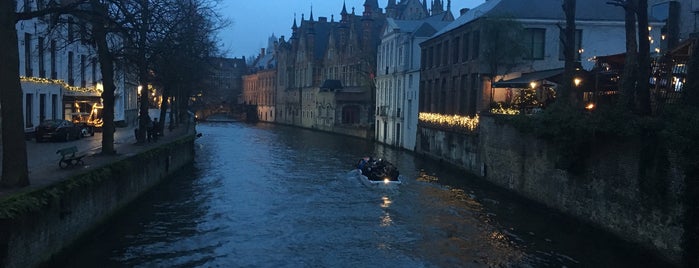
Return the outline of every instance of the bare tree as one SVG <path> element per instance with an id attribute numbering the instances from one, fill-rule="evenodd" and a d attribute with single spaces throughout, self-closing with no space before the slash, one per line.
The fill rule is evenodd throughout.
<path id="1" fill-rule="evenodd" d="M 3 62 L 0 66 L 0 82 L 3 86 L 0 92 L 0 110 L 2 141 L 2 176 L 0 180 L 0 187 L 22 187 L 29 184 L 26 145 L 24 137 L 22 98 L 22 91 L 19 75 L 19 52 L 16 25 L 18 21 L 31 19 L 49 14 L 61 14 L 72 10 L 79 5 L 81 1 L 76 1 L 62 6 L 58 5 L 50 5 L 39 10 L 26 8 L 21 12 L 17 12 L 17 1 L 11 0 L 0 0 L 0 58 Z"/>
<path id="2" fill-rule="evenodd" d="M 519 63 L 525 52 L 525 46 L 523 46 L 521 41 L 524 33 L 524 29 L 521 23 L 509 17 L 493 17 L 484 19 L 481 32 L 483 33 L 483 42 L 485 45 L 483 49 L 483 56 L 487 63 L 492 76 L 494 77 L 503 73 L 507 73 L 515 66 Z"/>
<path id="3" fill-rule="evenodd" d="M 647 0 L 614 0 L 607 3 L 615 6 L 622 7 L 625 11 L 626 56 L 624 70 L 621 79 L 621 94 L 619 104 L 625 109 L 636 112 L 641 115 L 651 115 L 650 96 L 650 87 L 649 83 L 650 75 L 650 50 L 648 13 L 648 4 Z"/>
<path id="4" fill-rule="evenodd" d="M 4 86 L 0 93 L 0 110 L 2 121 L 2 151 L 3 155 L 2 162 L 3 168 L 0 184 L 5 187 L 20 187 L 29 185 L 26 146 L 24 139 L 22 116 L 22 91 L 19 76 L 19 61 L 18 40 L 15 26 L 17 21 L 16 11 L 16 1 L 10 0 L 0 0 L 0 59 L 4 60 L 0 67 L 0 83 Z"/>
<path id="5" fill-rule="evenodd" d="M 561 40 L 563 44 L 565 62 L 564 67 L 563 81 L 558 90 L 559 97 L 556 102 L 569 107 L 576 107 L 578 103 L 579 95 L 573 83 L 573 78 L 575 75 L 577 66 L 576 57 L 576 38 L 575 40 L 576 27 L 575 23 L 576 19 L 576 0 L 564 0 L 562 5 L 566 20 L 566 24 L 564 30 L 564 35 Z"/>

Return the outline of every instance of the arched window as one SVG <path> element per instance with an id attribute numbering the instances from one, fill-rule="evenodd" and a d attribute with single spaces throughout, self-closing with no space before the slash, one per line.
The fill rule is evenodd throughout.
<path id="1" fill-rule="evenodd" d="M 359 107 L 354 105 L 350 105 L 352 106 L 347 106 L 343 107 L 342 112 L 342 123 L 345 124 L 358 124 L 359 122 Z"/>

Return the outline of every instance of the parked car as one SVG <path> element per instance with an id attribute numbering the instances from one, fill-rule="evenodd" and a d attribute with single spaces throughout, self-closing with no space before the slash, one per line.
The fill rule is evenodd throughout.
<path id="1" fill-rule="evenodd" d="M 95 129 L 94 127 L 89 125 L 86 123 L 75 123 L 81 130 L 81 137 L 94 136 L 95 134 Z"/>
<path id="2" fill-rule="evenodd" d="M 36 141 L 39 142 L 50 140 L 61 140 L 66 141 L 78 139 L 82 137 L 82 127 L 75 124 L 67 120 L 60 119 L 44 120 L 36 129 Z"/>

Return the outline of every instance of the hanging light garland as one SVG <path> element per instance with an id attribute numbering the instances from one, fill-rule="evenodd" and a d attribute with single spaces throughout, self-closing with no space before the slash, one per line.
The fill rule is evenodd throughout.
<path id="1" fill-rule="evenodd" d="M 430 126 L 446 128 L 469 131 L 471 132 L 476 130 L 478 126 L 479 122 L 479 116 L 477 115 L 473 117 L 464 116 L 456 115 L 447 115 L 432 113 L 419 113 L 419 119 L 420 123 Z"/>
<path id="2" fill-rule="evenodd" d="M 25 82 L 29 82 L 43 84 L 50 84 L 57 85 L 61 86 L 67 90 L 82 93 L 96 93 L 101 94 L 102 90 L 97 89 L 97 87 L 93 88 L 82 87 L 72 86 L 62 80 L 56 79 L 52 79 L 36 77 L 28 77 L 20 76 L 20 81 Z"/>

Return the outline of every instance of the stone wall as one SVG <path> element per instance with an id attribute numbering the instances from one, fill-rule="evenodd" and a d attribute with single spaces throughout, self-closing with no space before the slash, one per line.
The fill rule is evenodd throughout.
<path id="1" fill-rule="evenodd" d="M 648 168 L 641 165 L 641 143 L 637 140 L 629 140 L 622 142 L 601 142 L 587 145 L 584 149 L 585 156 L 578 165 L 583 167 L 580 172 L 571 172 L 555 167 L 562 154 L 554 145 L 531 136 L 524 135 L 510 126 L 497 123 L 493 117 L 481 116 L 478 136 L 423 127 L 419 128 L 417 152 L 453 164 L 481 177 L 492 183 L 608 231 L 624 239 L 652 250 L 676 263 L 680 262 L 682 252 L 681 243 L 684 232 L 682 194 L 684 183 L 683 172 L 669 159 L 665 172 L 648 174 L 655 185 L 643 187 L 640 171 Z"/>
<path id="2" fill-rule="evenodd" d="M 107 220 L 116 212 L 168 176 L 180 169 L 192 163 L 194 156 L 194 136 L 189 136 L 181 139 L 123 159 L 119 161 L 70 178 L 42 189 L 20 194 L 4 202 L 4 207 L 13 206 L 14 210 L 5 210 L 0 218 L 0 267 L 33 267 L 47 261 L 81 237 Z M 10 206 L 7 202 L 13 202 Z"/>
<path id="3" fill-rule="evenodd" d="M 474 134 L 467 134 L 459 132 L 426 127 L 419 127 L 417 137 L 416 152 L 457 166 L 466 170 L 474 174 L 481 174 L 481 165 L 478 159 L 478 153 L 479 143 L 478 135 Z"/>

